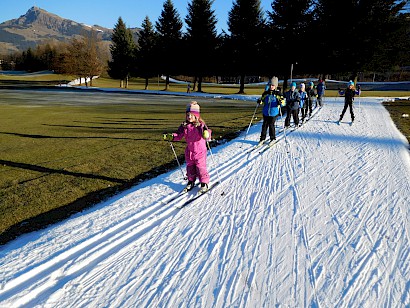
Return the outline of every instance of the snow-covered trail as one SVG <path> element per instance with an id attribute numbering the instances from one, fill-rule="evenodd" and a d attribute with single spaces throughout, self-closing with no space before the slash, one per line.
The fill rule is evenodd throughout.
<path id="1" fill-rule="evenodd" d="M 248 151 L 259 137 L 260 124 L 253 126 L 246 140 L 241 137 L 213 150 L 214 158 L 209 157 L 208 162 L 212 177 L 215 181 L 220 177 L 223 183 L 195 202 L 180 210 L 175 208 L 179 200 L 164 205 L 163 201 L 181 190 L 184 184 L 179 170 L 160 176 L 68 220 L 45 230 L 26 235 L 0 248 L 0 307 L 311 307 L 404 307 L 410 305 L 410 158 L 407 141 L 398 131 L 378 99 L 361 98 L 356 110 L 357 120 L 353 126 L 347 125 L 351 115 L 345 114 L 346 123 L 339 125 L 335 123 L 343 106 L 342 99 L 327 99 L 326 104 L 305 126 L 286 136 L 290 146 L 289 153 L 282 133 L 277 145 L 262 153 Z"/>

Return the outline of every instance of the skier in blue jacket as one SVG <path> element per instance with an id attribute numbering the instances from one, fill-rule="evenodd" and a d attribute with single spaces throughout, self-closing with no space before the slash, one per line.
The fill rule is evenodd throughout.
<path id="1" fill-rule="evenodd" d="M 305 123 L 306 118 L 308 110 L 308 94 L 306 91 L 306 87 L 304 83 L 302 83 L 301 82 L 299 91 L 300 97 L 300 105 L 301 113 L 302 117 L 300 125 L 304 123 Z"/>
<path id="2" fill-rule="evenodd" d="M 325 87 L 325 82 L 321 79 L 320 78 L 317 87 L 316 86 L 317 91 L 317 99 L 315 108 L 316 108 L 318 103 L 320 108 L 321 107 L 323 106 L 323 97 L 325 93 L 326 85 Z"/>
<path id="3" fill-rule="evenodd" d="M 279 108 L 285 105 L 285 101 L 280 91 L 277 89 L 278 85 L 278 77 L 273 77 L 268 84 L 266 89 L 263 93 L 261 97 L 258 101 L 259 104 L 263 104 L 263 111 L 262 109 L 263 116 L 263 120 L 262 129 L 258 146 L 262 145 L 266 138 L 268 127 L 269 131 L 270 142 L 275 142 L 276 138 L 275 126 L 275 122 L 279 114 Z"/>

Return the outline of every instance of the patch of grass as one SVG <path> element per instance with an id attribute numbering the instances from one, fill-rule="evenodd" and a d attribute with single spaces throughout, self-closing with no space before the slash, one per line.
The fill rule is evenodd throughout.
<path id="1" fill-rule="evenodd" d="M 33 91 L 2 91 L 0 101 L 0 150 L 2 154 L 0 161 L 0 244 L 5 242 L 22 233 L 40 228 L 50 223 L 55 222 L 142 181 L 177 167 L 173 154 L 168 143 L 162 140 L 162 133 L 175 131 L 185 118 L 185 107 L 191 98 L 118 94 L 65 92 Z M 216 138 L 234 137 L 242 129 L 246 128 L 254 111 L 255 103 L 238 101 L 198 99 L 201 106 L 201 113 Z M 174 142 L 178 157 L 183 161 L 185 142 Z"/>
<path id="2" fill-rule="evenodd" d="M 239 89 L 239 85 L 234 86 L 203 84 L 202 91 L 206 93 L 225 94 L 237 94 Z M 410 92 L 406 91 L 362 91 L 361 97 L 395 97 L 408 96 Z M 110 88 L 119 88 L 119 80 L 115 80 L 110 78 L 98 78 L 93 81 L 93 87 Z M 145 81 L 140 78 L 130 78 L 128 90 L 143 90 L 145 87 Z M 160 78 L 152 78 L 149 82 L 149 90 L 162 91 L 165 87 L 165 82 Z M 245 93 L 248 95 L 260 95 L 264 90 L 265 85 L 245 85 Z M 170 92 L 186 92 L 187 86 L 186 84 L 179 84 L 171 83 L 169 89 Z M 339 97 L 338 91 L 329 89 L 326 92 L 326 97 Z M 190 86 L 193 86 L 192 82 Z"/>
<path id="3" fill-rule="evenodd" d="M 239 85 L 235 86 L 203 84 L 202 86 L 202 90 L 204 93 L 227 94 L 237 94 L 239 89 Z M 103 88 L 119 88 L 119 80 L 116 80 L 108 78 L 98 78 L 93 81 L 93 86 Z M 165 81 L 160 78 L 151 78 L 149 82 L 148 90 L 161 91 L 165 89 Z M 131 78 L 129 81 L 128 88 L 126 89 L 133 90 L 145 90 L 145 80 L 140 78 Z M 264 89 L 264 85 L 246 85 L 245 90 L 246 94 L 250 95 L 254 95 L 261 94 Z M 187 84 L 170 83 L 168 92 L 186 92 L 187 88 Z M 194 85 L 191 83 L 191 87 Z"/>
<path id="4" fill-rule="evenodd" d="M 384 102 L 383 104 L 390 114 L 393 121 L 397 127 L 403 134 L 407 139 L 410 143 L 410 118 L 408 117 L 410 114 L 410 100 L 396 100 L 393 102 Z M 407 113 L 407 117 L 402 115 L 406 115 Z"/>
<path id="5" fill-rule="evenodd" d="M 66 84 L 75 78 L 73 76 L 57 74 L 37 74 L 26 74 L 8 75 L 4 75 L 0 74 L 0 87 L 4 88 L 7 87 L 21 87 L 28 86 L 35 87 L 54 86 L 58 84 Z"/>

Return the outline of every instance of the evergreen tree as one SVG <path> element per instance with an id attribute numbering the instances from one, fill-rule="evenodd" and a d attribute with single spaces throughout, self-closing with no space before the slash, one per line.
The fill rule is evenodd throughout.
<path id="1" fill-rule="evenodd" d="M 192 0 L 192 2 L 188 4 L 188 14 L 185 20 L 187 27 L 187 33 L 186 38 L 188 54 L 185 60 L 190 64 L 186 67 L 190 70 L 189 74 L 195 76 L 195 79 L 198 79 L 198 91 L 202 93 L 202 77 L 211 75 L 212 74 L 215 61 L 215 52 L 217 44 L 217 35 L 216 26 L 217 20 L 215 16 L 215 13 L 211 8 L 213 1 L 211 0 Z"/>
<path id="2" fill-rule="evenodd" d="M 156 35 L 151 22 L 147 15 L 142 24 L 142 29 L 140 32 L 139 41 L 138 39 L 139 49 L 137 55 L 137 64 L 138 68 L 139 76 L 145 78 L 145 89 L 148 90 L 148 82 L 149 78 L 155 76 L 157 72 L 157 66 L 155 53 Z"/>
<path id="3" fill-rule="evenodd" d="M 228 16 L 228 29 L 230 33 L 227 47 L 231 50 L 230 57 L 231 72 L 240 76 L 240 85 L 239 94 L 244 93 L 245 75 L 259 75 L 261 65 L 265 63 L 260 62 L 264 39 L 265 20 L 263 12 L 261 8 L 260 0 L 236 0 L 233 4 Z"/>
<path id="4" fill-rule="evenodd" d="M 310 40 L 308 37 L 310 23 L 313 21 L 313 14 L 312 12 L 313 0 L 274 0 L 271 4 L 272 11 L 268 12 L 268 22 L 271 40 L 269 41 L 270 50 L 278 50 L 277 56 L 279 59 L 274 64 L 281 63 L 277 68 L 281 71 L 280 73 L 284 75 L 284 87 L 286 90 L 289 73 L 296 63 L 298 63 L 297 67 L 299 72 L 303 73 L 307 68 L 304 64 L 310 63 L 309 58 L 311 54 L 309 48 L 312 48 Z"/>
<path id="5" fill-rule="evenodd" d="M 181 57 L 182 43 L 182 22 L 177 11 L 174 6 L 171 0 L 165 0 L 161 14 L 161 15 L 156 23 L 156 28 L 158 36 L 157 46 L 158 58 L 157 60 L 160 68 L 166 77 L 166 86 L 165 90 L 169 90 L 169 78 L 171 74 L 177 74 L 179 71 Z"/>
<path id="6" fill-rule="evenodd" d="M 37 60 L 35 55 L 30 46 L 25 53 L 24 51 L 22 54 L 22 58 L 21 69 L 29 72 L 33 72 L 36 71 L 37 64 Z"/>
<path id="7" fill-rule="evenodd" d="M 403 8 L 404 2 L 399 3 L 395 0 L 363 0 L 359 1 L 349 0 L 341 0 L 337 1 L 327 0 L 318 0 L 316 9 L 317 21 L 317 30 L 320 50 L 324 60 L 322 70 L 326 70 L 332 72 L 349 72 L 352 74 L 351 79 L 355 79 L 359 70 L 372 61 L 380 47 L 385 48 L 387 43 L 397 32 L 400 27 L 399 16 L 399 11 Z"/>
<path id="8" fill-rule="evenodd" d="M 108 73 L 111 77 L 116 79 L 120 79 L 120 87 L 122 87 L 125 80 L 125 87 L 128 87 L 128 80 L 133 69 L 135 61 L 135 53 L 136 45 L 134 41 L 132 33 L 126 26 L 121 17 L 119 17 L 118 21 L 113 30 L 112 38 L 112 43 L 110 47 L 111 56 L 112 60 L 108 62 Z"/>

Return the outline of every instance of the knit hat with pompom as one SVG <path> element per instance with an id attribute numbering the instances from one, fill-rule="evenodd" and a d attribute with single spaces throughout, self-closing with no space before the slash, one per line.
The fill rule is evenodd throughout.
<path id="1" fill-rule="evenodd" d="M 194 114 L 198 119 L 200 116 L 200 108 L 199 104 L 195 101 L 192 101 L 191 103 L 187 105 L 186 112 L 189 113 L 187 112 Z"/>

